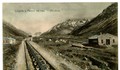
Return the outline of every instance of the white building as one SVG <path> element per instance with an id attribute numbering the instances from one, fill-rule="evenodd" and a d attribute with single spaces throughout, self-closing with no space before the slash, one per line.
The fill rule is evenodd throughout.
<path id="1" fill-rule="evenodd" d="M 3 37 L 3 44 L 15 44 L 16 43 L 16 39 L 9 37 Z"/>
<path id="2" fill-rule="evenodd" d="M 106 34 L 95 35 L 90 37 L 89 38 L 88 42 L 90 43 L 88 44 L 95 45 L 105 46 L 114 45 L 118 45 L 118 37 L 114 35 L 106 33 Z"/>

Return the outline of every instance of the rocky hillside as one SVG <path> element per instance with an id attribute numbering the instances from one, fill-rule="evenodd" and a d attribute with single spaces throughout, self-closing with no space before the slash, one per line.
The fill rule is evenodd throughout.
<path id="1" fill-rule="evenodd" d="M 87 22 L 89 21 L 85 19 L 69 19 L 64 22 L 60 23 L 56 25 L 50 30 L 42 34 L 43 35 L 65 35 L 71 33 L 72 31 L 73 30 L 78 27 L 84 26 L 83 25 Z"/>
<path id="2" fill-rule="evenodd" d="M 102 11 L 102 13 L 101 13 L 90 21 L 90 22 L 87 23 L 81 27 L 80 27 L 75 30 L 71 32 L 72 35 L 85 36 L 87 37 L 95 34 L 99 34 L 100 32 L 105 33 L 109 33 L 115 35 L 117 35 L 117 29 L 118 17 L 117 19 L 118 15 L 117 17 L 118 13 L 118 4 L 116 3 L 114 3 Z"/>
<path id="3" fill-rule="evenodd" d="M 29 35 L 27 33 L 23 31 L 18 29 L 9 23 L 5 21 L 3 21 L 3 36 L 6 37 L 13 37 L 18 36 L 25 37 Z"/>

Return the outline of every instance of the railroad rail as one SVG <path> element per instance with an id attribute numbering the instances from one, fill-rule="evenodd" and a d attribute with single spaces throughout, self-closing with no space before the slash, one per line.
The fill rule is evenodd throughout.
<path id="1" fill-rule="evenodd" d="M 26 39 L 25 44 L 26 44 L 25 49 L 27 49 L 29 56 L 30 57 L 32 64 L 32 66 L 33 66 L 34 70 L 55 70 L 54 67 L 51 66 L 40 54 Z M 26 53 L 25 53 L 25 59 L 26 59 L 26 68 L 27 70 L 31 70 L 28 65 L 28 66 L 27 57 L 26 57 Z M 26 52 L 26 51 L 25 52 Z"/>

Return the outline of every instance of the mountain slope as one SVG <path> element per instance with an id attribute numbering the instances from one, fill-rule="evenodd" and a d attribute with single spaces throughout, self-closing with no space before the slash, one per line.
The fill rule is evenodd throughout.
<path id="1" fill-rule="evenodd" d="M 18 36 L 25 37 L 29 35 L 27 33 L 23 31 L 18 29 L 9 23 L 5 21 L 3 21 L 3 36 L 6 37 L 13 37 Z"/>
<path id="2" fill-rule="evenodd" d="M 88 22 L 88 20 L 84 19 L 69 19 L 64 22 L 60 23 L 56 25 L 50 30 L 42 34 L 43 35 L 65 35 L 71 33 L 72 31 L 73 30 L 78 27 L 80 27 L 84 25 L 84 23 Z"/>
<path id="3" fill-rule="evenodd" d="M 117 3 L 114 3 L 108 7 L 105 9 L 104 9 L 102 13 L 101 13 L 96 17 L 92 19 L 92 20 L 81 27 L 80 27 L 77 29 L 71 32 L 72 35 L 85 36 L 87 37 L 95 34 L 99 34 L 100 32 L 105 33 L 109 33 L 115 35 L 117 35 L 117 27 L 118 17 L 117 19 L 118 11 L 118 7 Z"/>

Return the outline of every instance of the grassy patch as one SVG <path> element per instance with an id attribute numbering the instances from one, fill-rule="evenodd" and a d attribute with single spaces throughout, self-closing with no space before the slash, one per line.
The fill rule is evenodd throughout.
<path id="1" fill-rule="evenodd" d="M 15 45 L 3 46 L 3 70 L 14 70 L 14 66 L 16 62 L 16 54 L 19 48 L 19 44 L 21 43 L 19 43 Z"/>

